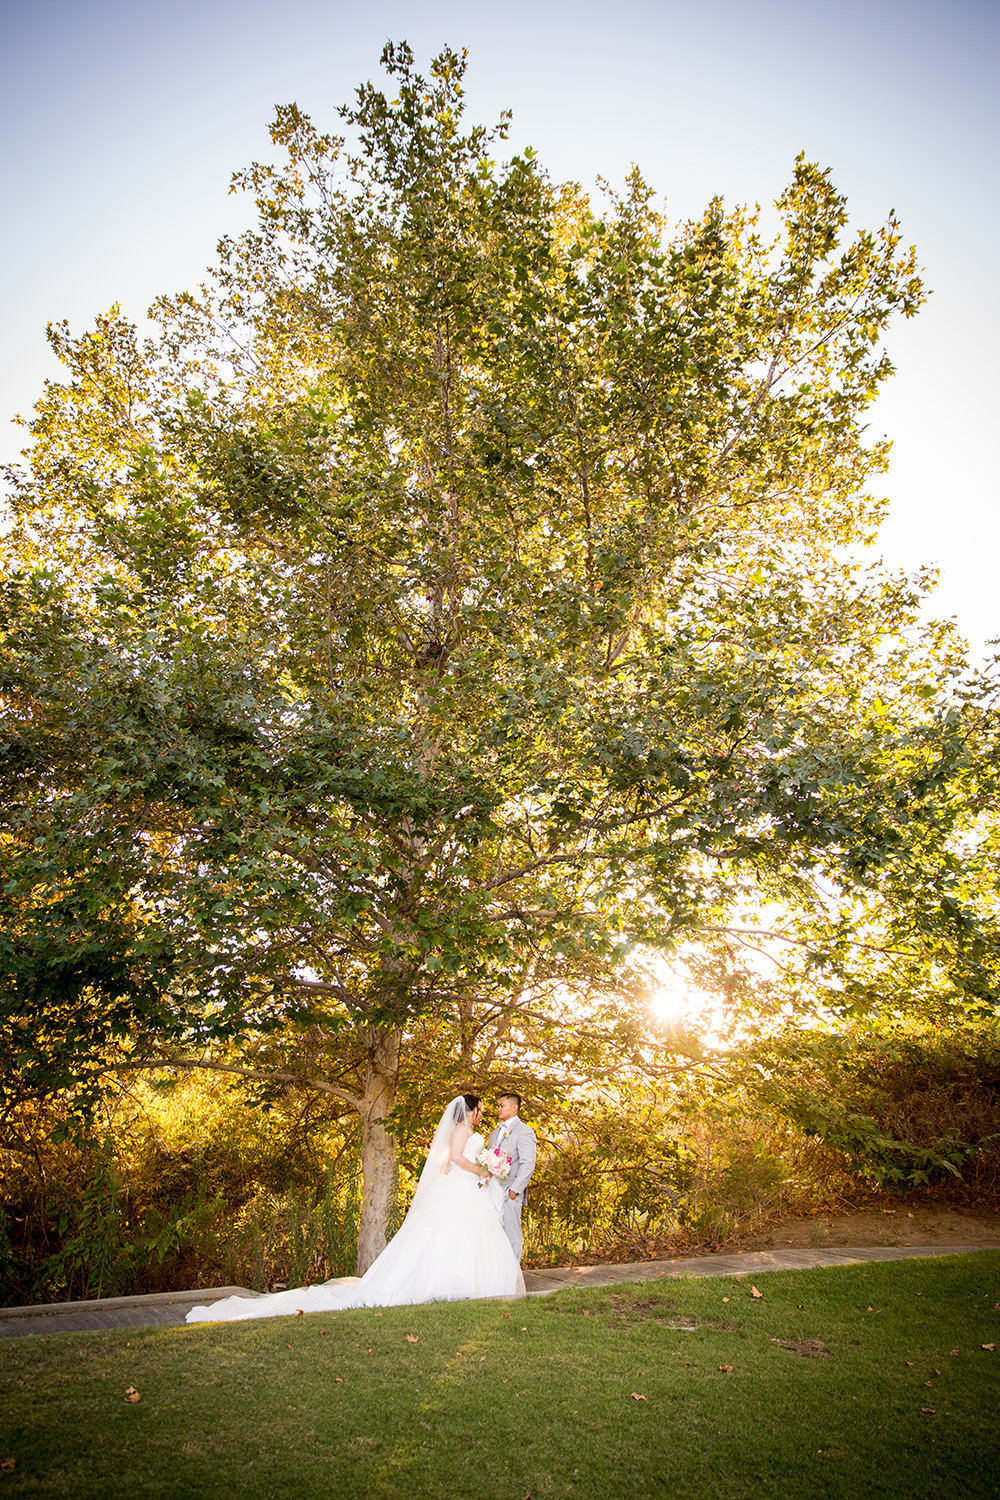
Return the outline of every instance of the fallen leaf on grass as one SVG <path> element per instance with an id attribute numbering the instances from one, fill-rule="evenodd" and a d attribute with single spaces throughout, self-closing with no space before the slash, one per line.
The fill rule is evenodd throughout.
<path id="1" fill-rule="evenodd" d="M 936 1409 L 925 1407 L 920 1409 L 922 1413 L 927 1414 L 936 1414 Z"/>
<path id="2" fill-rule="evenodd" d="M 932 1386 L 932 1382 L 929 1380 L 924 1382 L 925 1387 L 929 1387 L 928 1388 Z"/>
<path id="3" fill-rule="evenodd" d="M 762 1298 L 763 1295 L 755 1286 L 751 1286 L 751 1297 L 756 1299 L 757 1298 Z"/>
<path id="4" fill-rule="evenodd" d="M 344 1383 L 343 1377 L 334 1377 L 335 1383 Z"/>
<path id="5" fill-rule="evenodd" d="M 949 1357 L 953 1357 L 958 1356 L 959 1352 L 957 1348 L 949 1351 Z"/>
<path id="6" fill-rule="evenodd" d="M 684 1367 L 686 1368 L 690 1368 L 691 1366 L 691 1362 L 687 1361 L 684 1362 Z"/>
<path id="7" fill-rule="evenodd" d="M 733 1366 L 729 1364 L 720 1364 L 719 1369 L 723 1372 L 730 1372 L 733 1370 Z"/>
<path id="8" fill-rule="evenodd" d="M 633 1392 L 631 1394 L 632 1399 L 636 1401 L 645 1401 L 647 1400 L 646 1396 Z"/>
<path id="9" fill-rule="evenodd" d="M 141 1399 L 140 1393 L 131 1385 L 126 1390 L 124 1397 L 125 1402 L 132 1404 L 138 1403 Z"/>
<path id="10" fill-rule="evenodd" d="M 909 1361 L 905 1361 L 906 1366 L 910 1368 L 912 1368 L 914 1363 L 915 1362 Z"/>
<path id="11" fill-rule="evenodd" d="M 727 1297 L 723 1297 L 722 1300 L 723 1303 L 728 1303 L 730 1299 Z"/>
<path id="12" fill-rule="evenodd" d="M 411 1334 L 406 1334 L 406 1342 L 413 1344 L 419 1341 L 419 1337 Z"/>
<path id="13" fill-rule="evenodd" d="M 981 1346 L 983 1350 L 990 1352 L 995 1352 L 996 1348 L 997 1347 L 995 1343 L 986 1343 Z"/>
<path id="14" fill-rule="evenodd" d="M 0 1469 L 11 1470 L 16 1467 L 16 1460 L 13 1458 L 0 1459 Z"/>
<path id="15" fill-rule="evenodd" d="M 373 1355 L 373 1351 L 374 1352 L 372 1348 L 368 1348 L 366 1351 L 367 1355 Z"/>

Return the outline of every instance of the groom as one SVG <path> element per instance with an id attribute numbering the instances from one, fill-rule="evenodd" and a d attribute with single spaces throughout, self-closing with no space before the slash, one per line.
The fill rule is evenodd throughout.
<path id="1" fill-rule="evenodd" d="M 516 1257 L 520 1262 L 522 1247 L 521 1215 L 526 1188 L 535 1166 L 536 1156 L 536 1140 L 534 1131 L 519 1119 L 521 1096 L 512 1093 L 500 1096 L 497 1107 L 498 1124 L 489 1136 L 488 1145 L 491 1149 L 499 1147 L 511 1160 L 510 1172 L 505 1184 L 506 1195 L 503 1201 L 503 1227 Z"/>

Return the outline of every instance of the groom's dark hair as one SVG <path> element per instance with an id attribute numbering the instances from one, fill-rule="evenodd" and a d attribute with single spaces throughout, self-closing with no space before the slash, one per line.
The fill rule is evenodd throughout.
<path id="1" fill-rule="evenodd" d="M 518 1114 L 522 1104 L 522 1099 L 519 1094 L 511 1092 L 505 1092 L 498 1097 L 502 1099 L 506 1098 L 515 1101 L 517 1105 Z"/>

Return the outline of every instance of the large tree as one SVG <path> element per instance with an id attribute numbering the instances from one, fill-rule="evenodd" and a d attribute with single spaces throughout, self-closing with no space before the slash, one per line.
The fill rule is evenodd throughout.
<path id="1" fill-rule="evenodd" d="M 1 777 L 8 908 L 6 1046 L 30 1089 L 118 1065 L 221 1065 L 317 1087 L 362 1119 L 364 1188 L 359 1267 L 384 1243 L 401 1051 L 415 1024 L 467 1039 L 463 1075 L 482 1067 L 475 1036 L 566 1034 L 567 995 L 590 993 L 591 1042 L 627 1053 L 635 1038 L 614 999 L 631 984 L 626 955 L 637 942 L 665 946 L 722 920 L 751 884 L 762 899 L 794 904 L 816 876 L 856 882 L 860 836 L 880 862 L 899 855 L 901 826 L 928 822 L 966 747 L 960 722 L 935 708 L 953 664 L 946 644 L 914 655 L 887 648 L 913 623 L 915 592 L 849 560 L 879 519 L 865 485 L 886 464 L 886 445 L 867 441 L 863 416 L 890 367 L 880 341 L 891 316 L 916 311 L 922 286 L 895 223 L 846 238 L 846 206 L 825 172 L 799 159 L 768 239 L 756 214 L 713 201 L 702 218 L 670 232 L 638 173 L 594 204 L 576 186 L 552 184 L 530 152 L 500 164 L 490 155 L 507 133 L 463 126 L 463 59 L 446 50 L 422 78 L 404 45 L 384 52 L 395 98 L 367 84 L 341 113 L 346 138 L 323 134 L 294 105 L 279 110 L 271 131 L 282 165 L 253 167 L 235 180 L 255 196 L 256 226 L 221 247 L 206 286 L 155 305 L 156 334 L 143 341 L 115 309 L 80 338 L 58 325 L 50 336 L 69 373 L 38 401 L 26 467 L 15 479 L 0 684 L 7 706 Z"/>

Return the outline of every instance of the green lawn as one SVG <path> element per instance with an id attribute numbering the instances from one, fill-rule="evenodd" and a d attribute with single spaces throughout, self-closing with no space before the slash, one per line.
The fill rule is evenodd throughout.
<path id="1" fill-rule="evenodd" d="M 759 1276 L 754 1298 L 751 1279 L 657 1280 L 618 1289 L 577 1290 L 516 1303 L 479 1303 L 311 1316 L 240 1324 L 4 1340 L 0 1347 L 0 1463 L 0 1493 L 66 1496 L 435 1497 L 504 1500 L 558 1496 L 758 1497 L 995 1496 L 1000 1492 L 1000 1353 L 981 1346 L 1000 1342 L 1000 1251 L 972 1255 Z M 141 1393 L 138 1405 L 123 1400 L 130 1385 Z"/>

